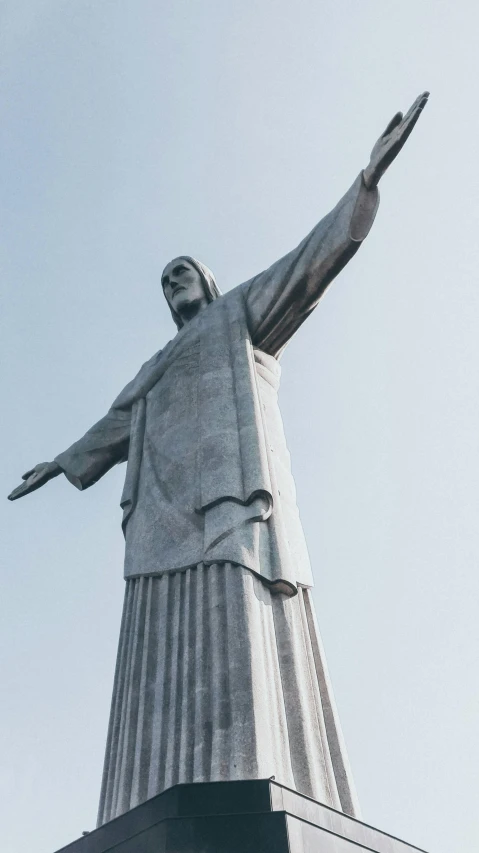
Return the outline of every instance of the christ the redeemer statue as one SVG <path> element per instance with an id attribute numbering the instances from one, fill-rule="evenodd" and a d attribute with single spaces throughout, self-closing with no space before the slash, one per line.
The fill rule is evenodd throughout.
<path id="1" fill-rule="evenodd" d="M 274 777 L 277 781 L 356 817 L 358 808 L 315 619 L 311 596 L 312 579 L 277 398 L 280 375 L 279 358 L 288 341 L 314 309 L 327 286 L 353 256 L 371 227 L 378 205 L 378 182 L 409 136 L 428 98 L 421 94 L 405 117 L 398 112 L 374 147 L 369 164 L 338 204 L 292 252 L 252 279 L 221 296 L 211 271 L 190 256 L 177 257 L 163 269 L 162 288 L 178 330 L 174 338 L 145 364 L 98 423 L 52 462 L 34 466 L 10 496 L 11 501 L 28 494 L 62 472 L 80 490 L 95 484 L 115 463 L 128 461 L 122 503 L 124 514 L 126 588 L 98 820 L 100 825 L 178 782 L 222 781 Z"/>

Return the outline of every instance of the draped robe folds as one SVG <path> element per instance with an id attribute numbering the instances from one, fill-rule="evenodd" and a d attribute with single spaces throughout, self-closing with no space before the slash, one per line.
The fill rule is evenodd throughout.
<path id="1" fill-rule="evenodd" d="M 339 203 L 292 252 L 246 283 L 215 299 L 144 365 L 116 399 L 105 417 L 55 460 L 78 489 L 90 487 L 117 462 L 128 461 L 122 500 L 127 584 L 99 814 L 100 825 L 176 782 L 224 780 L 276 774 L 277 780 L 351 814 L 359 814 L 308 590 L 313 584 L 277 398 L 280 375 L 278 359 L 287 342 L 314 309 L 326 287 L 354 254 L 372 226 L 379 200 L 377 189 L 368 190 L 361 174 Z M 222 671 L 211 681 L 211 671 L 221 659 Z M 272 729 L 270 749 L 264 747 L 267 729 Z"/>

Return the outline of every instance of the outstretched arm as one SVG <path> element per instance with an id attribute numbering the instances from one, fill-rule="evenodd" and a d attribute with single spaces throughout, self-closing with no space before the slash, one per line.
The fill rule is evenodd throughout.
<path id="1" fill-rule="evenodd" d="M 159 351 L 143 365 L 137 375 L 123 390 L 113 403 L 106 416 L 96 423 L 82 438 L 56 457 L 53 462 L 42 463 L 27 471 L 23 478 L 25 482 L 19 486 L 8 496 L 9 500 L 15 500 L 41 487 L 52 478 L 64 473 L 69 481 L 79 489 L 83 490 L 94 484 L 114 465 L 127 460 L 130 447 L 130 437 L 132 421 L 132 407 L 159 379 L 158 367 L 161 363 L 162 352 Z"/>
<path id="2" fill-rule="evenodd" d="M 328 285 L 355 253 L 368 233 L 374 219 L 379 201 L 377 185 L 383 174 L 404 145 L 427 102 L 428 93 L 422 93 L 404 118 L 401 112 L 396 114 L 373 148 L 369 164 L 333 211 L 325 217 L 295 249 L 268 269 L 244 285 L 246 306 L 251 337 L 254 345 L 273 355 L 277 355 L 315 307 Z"/>
<path id="3" fill-rule="evenodd" d="M 92 485 L 117 463 L 127 459 L 130 433 L 131 411 L 113 408 L 78 441 L 65 451 L 57 456 L 54 461 L 37 465 L 23 475 L 24 482 L 11 492 L 8 499 L 13 501 L 41 487 L 52 478 L 64 472 L 71 483 L 81 490 Z"/>

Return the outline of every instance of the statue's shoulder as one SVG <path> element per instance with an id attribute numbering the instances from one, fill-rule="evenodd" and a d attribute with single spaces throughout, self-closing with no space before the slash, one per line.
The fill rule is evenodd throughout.
<path id="1" fill-rule="evenodd" d="M 246 282 L 236 286 L 222 295 L 213 302 L 209 307 L 216 310 L 224 310 L 231 314 L 238 313 L 244 313 L 245 307 L 245 301 L 249 285 L 250 285 L 251 281 Z"/>

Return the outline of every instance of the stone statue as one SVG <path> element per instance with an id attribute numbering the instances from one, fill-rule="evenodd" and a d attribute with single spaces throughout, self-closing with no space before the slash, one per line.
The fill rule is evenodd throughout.
<path id="1" fill-rule="evenodd" d="M 378 182 L 409 136 L 428 99 L 424 92 L 405 116 L 397 112 L 372 150 L 370 162 L 338 204 L 294 250 L 260 274 L 222 296 L 210 271 L 193 257 L 181 256 L 168 263 L 162 274 L 162 289 L 179 332 L 141 368 L 98 423 L 52 462 L 35 465 L 8 498 L 17 500 L 63 472 L 78 489 L 88 489 L 116 463 L 128 461 L 122 498 L 126 588 L 98 821 L 100 825 L 178 782 L 201 782 L 276 777 L 277 781 L 356 817 L 358 808 L 311 601 L 312 576 L 295 498 L 295 491 L 277 398 L 280 375 L 279 357 L 289 340 L 316 306 L 324 290 L 355 253 L 371 227 L 378 205 Z"/>

